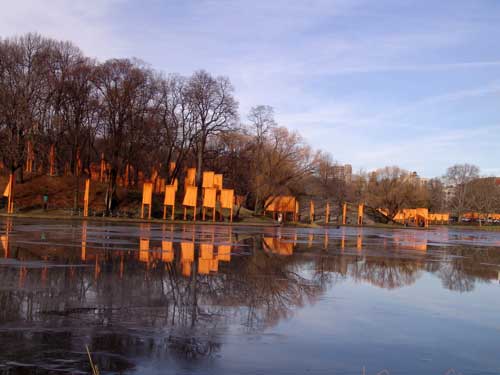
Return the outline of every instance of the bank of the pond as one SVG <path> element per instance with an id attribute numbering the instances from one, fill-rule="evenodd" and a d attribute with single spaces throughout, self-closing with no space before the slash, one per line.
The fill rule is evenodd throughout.
<path id="1" fill-rule="evenodd" d="M 85 217 L 74 215 L 68 215 L 44 213 L 17 213 L 9 215 L 5 213 L 0 213 L 0 218 L 16 218 L 27 219 L 50 220 L 92 221 L 96 222 L 125 223 L 143 223 L 166 224 L 185 224 L 208 225 L 237 226 L 255 226 L 270 227 L 279 226 L 278 223 L 268 220 L 258 220 L 245 219 L 238 221 L 228 222 L 230 221 L 218 221 L 214 222 L 210 220 L 205 221 L 199 220 L 166 220 L 155 218 L 147 219 L 120 217 L 111 217 L 93 216 Z"/>
<path id="2" fill-rule="evenodd" d="M 158 218 L 146 219 L 123 217 L 90 216 L 86 218 L 76 215 L 72 215 L 66 214 L 60 211 L 52 212 L 34 212 L 20 212 L 9 215 L 0 211 L 0 218 L 17 218 L 45 220 L 61 220 L 82 221 L 84 220 L 97 222 L 124 223 L 143 223 L 166 224 L 185 224 L 208 225 L 236 226 L 275 227 L 283 226 L 285 227 L 308 228 L 333 228 L 348 227 L 357 228 L 361 227 L 368 228 L 374 228 L 394 230 L 408 229 L 413 230 L 433 230 L 443 227 L 465 230 L 485 231 L 500 232 L 500 226 L 482 225 L 484 226 L 462 225 L 451 224 L 449 225 L 432 225 L 428 228 L 390 224 L 377 223 L 367 224 L 361 226 L 350 224 L 345 225 L 333 223 L 328 224 L 320 223 L 286 222 L 281 225 L 270 218 L 246 215 L 239 219 L 232 222 L 226 221 L 218 221 L 214 222 L 210 220 L 203 221 L 201 220 L 165 220 Z"/>

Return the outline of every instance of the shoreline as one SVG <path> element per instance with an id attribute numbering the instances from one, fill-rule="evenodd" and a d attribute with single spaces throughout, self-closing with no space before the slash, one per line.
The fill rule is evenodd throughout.
<path id="1" fill-rule="evenodd" d="M 249 221 L 245 220 L 229 222 L 227 221 L 206 221 L 198 220 L 194 221 L 190 220 L 165 220 L 158 218 L 147 219 L 118 217 L 111 217 L 89 216 L 90 217 L 50 214 L 24 213 L 7 214 L 5 213 L 0 213 L 0 218 L 13 218 L 24 219 L 85 221 L 117 223 L 141 223 L 164 224 L 216 225 L 223 226 L 239 226 L 262 227 L 289 227 L 319 229 L 338 228 L 342 227 L 361 228 L 373 228 L 395 230 L 405 229 L 416 230 L 434 230 L 438 228 L 443 227 L 454 229 L 484 231 L 500 232 L 500 226 L 475 226 L 448 224 L 444 224 L 432 225 L 428 228 L 399 226 L 379 223 L 362 225 L 348 224 L 344 225 L 340 224 L 303 223 L 297 222 L 284 223 L 283 225 L 271 221 L 267 222 Z"/>

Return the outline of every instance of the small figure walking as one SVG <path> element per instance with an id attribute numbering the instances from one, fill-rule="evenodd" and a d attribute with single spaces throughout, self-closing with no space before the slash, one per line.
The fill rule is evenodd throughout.
<path id="1" fill-rule="evenodd" d="M 48 207 L 48 203 L 49 197 L 47 192 L 45 192 L 43 196 L 43 210 L 46 211 L 47 211 Z"/>
<path id="2" fill-rule="evenodd" d="M 278 216 L 278 223 L 281 225 L 283 222 L 283 217 L 282 213 L 279 213 Z"/>

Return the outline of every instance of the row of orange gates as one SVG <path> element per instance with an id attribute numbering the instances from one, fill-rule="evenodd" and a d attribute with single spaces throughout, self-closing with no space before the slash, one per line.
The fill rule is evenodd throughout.
<path id="1" fill-rule="evenodd" d="M 203 172 L 202 187 L 202 219 L 205 220 L 207 209 L 212 211 L 212 218 L 214 222 L 216 218 L 216 207 L 218 202 L 222 213 L 223 208 L 229 210 L 229 218 L 232 223 L 235 200 L 234 189 L 223 189 L 223 175 L 210 171 Z M 187 209 L 193 209 L 193 220 L 196 220 L 197 212 L 198 188 L 195 184 L 196 168 L 188 168 L 185 183 L 185 193 L 182 205 L 184 209 L 184 221 L 187 217 Z M 176 198 L 178 187 L 178 181 L 176 178 L 173 183 L 164 187 L 163 215 L 163 219 L 166 219 L 167 209 L 171 208 L 171 218 L 174 219 Z M 141 210 L 141 219 L 144 219 L 144 209 L 148 208 L 148 218 L 151 219 L 152 207 L 153 190 L 157 191 L 154 187 L 154 182 L 144 182 L 143 186 Z M 4 191 L 3 196 L 8 198 L 7 209 L 7 213 L 10 214 L 14 213 L 14 193 L 15 177 L 11 173 L 7 186 Z M 89 213 L 90 192 L 91 178 L 86 178 L 85 184 L 83 216 L 87 217 Z"/>
<path id="2" fill-rule="evenodd" d="M 449 223 L 450 217 L 450 213 L 430 213 L 427 208 L 417 208 L 413 209 L 404 209 L 399 211 L 392 220 L 402 224 L 413 224 L 420 226 L 428 227 L 430 223 L 439 224 L 445 224 Z M 282 214 L 285 219 L 288 213 L 293 216 L 293 220 L 297 222 L 299 215 L 299 202 L 294 196 L 272 196 L 265 202 L 265 213 L 270 212 L 275 220 L 277 214 Z M 364 219 L 365 204 L 357 204 L 357 225 L 364 225 Z M 315 204 L 312 199 L 309 204 L 309 218 L 312 223 L 315 219 Z M 342 206 L 342 224 L 347 225 L 347 215 L 348 203 L 344 202 Z M 327 202 L 325 208 L 324 223 L 328 224 L 330 220 L 330 203 Z M 384 209 L 378 209 L 378 212 L 388 217 L 388 211 Z"/>
<path id="3" fill-rule="evenodd" d="M 293 221 L 298 221 L 299 217 L 299 202 L 294 196 L 271 196 L 266 200 L 264 214 L 272 213 L 274 219 L 276 220 L 278 214 L 282 214 L 283 219 L 285 219 L 287 214 L 292 214 Z M 363 225 L 364 208 L 364 204 L 359 204 L 357 210 L 357 225 Z M 309 218 L 312 223 L 315 219 L 315 205 L 313 200 L 311 199 L 309 209 Z M 348 203 L 344 202 L 342 209 L 342 223 L 343 225 L 347 224 L 347 213 Z M 326 201 L 325 212 L 325 224 L 330 223 L 330 203 Z"/>
<path id="4" fill-rule="evenodd" d="M 203 172 L 202 185 L 202 220 L 205 220 L 207 209 L 212 211 L 212 220 L 215 221 L 216 217 L 216 208 L 218 202 L 221 210 L 228 209 L 231 223 L 233 219 L 233 210 L 235 202 L 235 198 L 234 189 L 226 189 L 222 187 L 223 183 L 223 174 L 216 174 L 212 171 Z M 187 209 L 193 209 L 193 220 L 196 220 L 197 212 L 198 192 L 198 188 L 195 184 L 196 168 L 188 168 L 185 181 L 184 196 L 182 205 L 184 210 L 183 217 L 185 221 L 187 218 Z M 176 195 L 178 188 L 178 181 L 176 178 L 174 183 L 165 187 L 163 219 L 166 219 L 167 209 L 171 207 L 171 218 L 174 219 L 175 209 Z M 145 182 L 143 185 L 143 191 L 141 209 L 141 219 L 144 219 L 144 208 L 148 207 L 148 218 L 151 218 L 153 186 L 153 182 Z"/>

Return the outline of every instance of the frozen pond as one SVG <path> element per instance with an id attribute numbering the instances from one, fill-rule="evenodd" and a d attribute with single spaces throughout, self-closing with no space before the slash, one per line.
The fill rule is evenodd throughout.
<path id="1" fill-rule="evenodd" d="M 431 230 L 351 228 L 312 229 L 142 224 L 105 224 L 100 222 L 44 221 L 0 219 L 0 374 L 89 373 L 89 363 L 85 349 L 87 344 L 101 373 L 172 374 L 373 374 L 381 373 L 400 374 L 500 374 L 500 232 L 464 231 L 443 227 Z"/>

